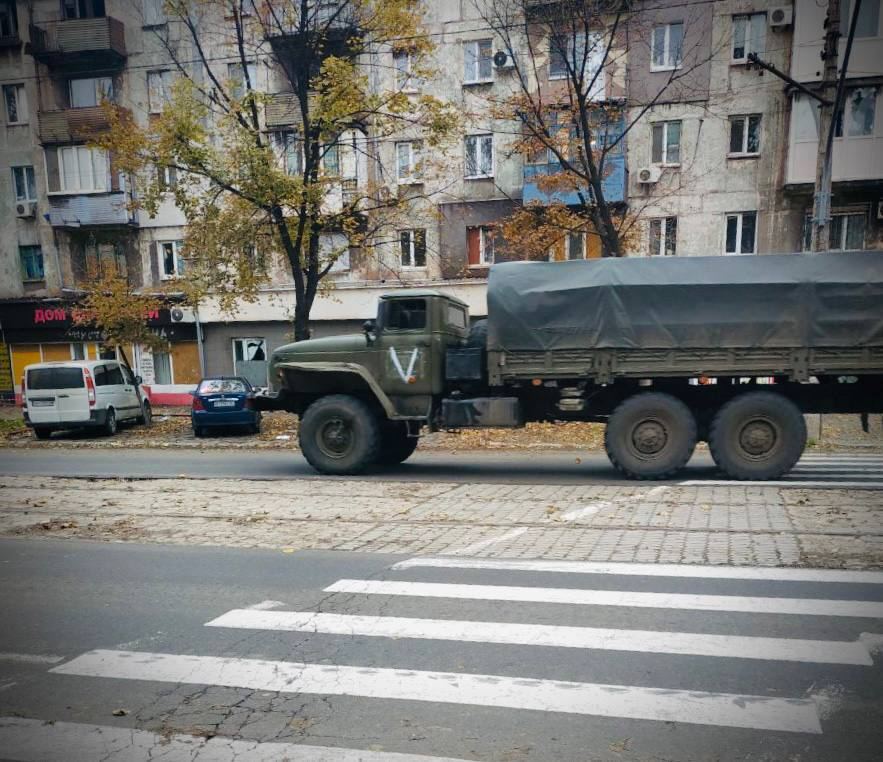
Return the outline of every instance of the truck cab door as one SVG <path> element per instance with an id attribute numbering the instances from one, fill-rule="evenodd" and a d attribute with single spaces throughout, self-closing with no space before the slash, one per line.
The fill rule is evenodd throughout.
<path id="1" fill-rule="evenodd" d="M 414 297 L 383 300 L 376 348 L 381 372 L 381 385 L 401 415 L 418 416 L 428 414 L 434 389 L 435 360 L 433 355 L 429 299 Z"/>

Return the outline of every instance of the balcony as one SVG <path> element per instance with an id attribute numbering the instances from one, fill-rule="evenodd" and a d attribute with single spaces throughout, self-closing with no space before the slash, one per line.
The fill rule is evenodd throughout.
<path id="1" fill-rule="evenodd" d="M 110 125 L 107 112 L 103 106 L 85 107 L 51 111 L 41 111 L 38 117 L 40 142 L 44 144 L 65 143 L 80 141 L 88 141 L 98 133 L 109 129 Z M 121 114 L 129 110 L 114 107 Z"/>
<path id="2" fill-rule="evenodd" d="M 123 22 L 111 17 L 73 19 L 45 22 L 30 28 L 31 40 L 29 52 L 39 61 L 53 68 L 76 69 L 99 68 L 116 68 L 123 65 L 127 56 Z"/>
<path id="3" fill-rule="evenodd" d="M 542 183 L 541 178 L 561 172 L 560 164 L 556 161 L 543 164 L 525 164 L 523 170 L 523 203 L 537 202 L 548 204 L 553 202 L 562 203 L 568 206 L 576 206 L 581 204 L 580 195 L 576 189 L 570 190 L 546 191 L 541 188 Z M 605 160 L 604 173 L 602 184 L 605 200 L 609 203 L 623 203 L 626 198 L 626 180 L 625 157 L 621 152 L 608 155 Z M 591 198 L 591 192 L 587 186 L 583 191 L 586 198 Z"/>
<path id="4" fill-rule="evenodd" d="M 78 229 L 86 227 L 119 226 L 135 225 L 135 215 L 128 207 L 129 198 L 127 192 L 115 192 L 107 194 L 60 196 L 50 196 L 47 218 L 52 227 L 63 229 Z"/>

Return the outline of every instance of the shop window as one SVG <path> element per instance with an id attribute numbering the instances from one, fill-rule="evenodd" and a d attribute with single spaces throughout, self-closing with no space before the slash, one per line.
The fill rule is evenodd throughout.
<path id="1" fill-rule="evenodd" d="M 155 352 L 152 353 L 153 359 L 155 385 L 167 385 L 173 383 L 171 356 L 168 352 Z"/>
<path id="2" fill-rule="evenodd" d="M 85 344 L 81 343 L 73 343 L 70 345 L 71 351 L 71 360 L 87 360 L 86 348 Z"/>

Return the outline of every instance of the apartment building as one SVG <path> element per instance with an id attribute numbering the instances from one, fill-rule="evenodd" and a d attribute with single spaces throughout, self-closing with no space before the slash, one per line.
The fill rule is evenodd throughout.
<path id="1" fill-rule="evenodd" d="M 819 82 L 824 9 L 809 0 L 718 0 L 714 2 L 649 1 L 632 3 L 621 23 L 593 95 L 599 105 L 621 104 L 619 120 L 609 128 L 618 149 L 607 156 L 603 193 L 617 211 L 635 220 L 628 255 L 764 254 L 802 249 L 811 205 L 817 141 L 812 103 L 776 76 L 749 64 L 751 52 L 810 88 Z M 186 61 L 195 58 L 179 22 L 165 17 L 161 0 L 0 0 L 0 82 L 3 92 L 0 138 L 0 324 L 12 363 L 0 365 L 0 391 L 12 392 L 24 364 L 40 359 L 98 356 L 101 336 L 72 324 L 71 311 L 83 273 L 111 262 L 145 289 L 175 279 L 187 266 L 180 253 L 186 220 L 168 195 L 152 217 L 128 204 L 134 188 L 109 157 L 87 146 L 87 136 L 103 127 L 102 99 L 110 100 L 142 124 L 161 111 L 175 74 L 169 51 Z M 544 191 L 542 178 L 560 170 L 552 154 L 526 157 L 517 149 L 519 122 L 495 116 L 494 104 L 518 90 L 513 58 L 530 63 L 539 97 L 553 105 L 561 95 L 561 62 L 531 24 L 513 29 L 507 41 L 489 20 L 495 3 L 424 1 L 425 22 L 435 46 L 431 78 L 415 76 L 410 53 L 394 40 L 375 47 L 362 63 L 377 90 L 397 89 L 415 99 L 429 92 L 455 105 L 463 120 L 462 134 L 443 147 L 428 147 L 418 123 L 383 137 L 357 130 L 341 136 L 335 155 L 341 181 L 326 203 L 336 204 L 368 182 L 408 202 L 403 221 L 378 231 L 369 254 L 354 247 L 339 258 L 329 278 L 335 287 L 317 299 L 311 314 L 314 337 L 357 330 L 385 290 L 410 286 L 439 288 L 469 303 L 473 315 L 484 315 L 488 265 L 517 255 L 501 241 L 499 224 L 523 204 L 578 203 L 577 194 Z M 171 306 L 149 320 L 170 341 L 168 353 L 132 348 L 138 370 L 169 402 L 180 398 L 201 373 L 245 373 L 259 386 L 266 382 L 266 360 L 275 347 L 290 340 L 294 290 L 289 271 L 278 264 L 256 302 L 243 304 L 233 317 L 209 300 L 195 312 Z M 883 144 L 880 85 L 883 81 L 880 0 L 864 0 L 849 73 L 846 111 L 834 145 L 834 248 L 883 248 Z M 282 160 L 297 166 L 294 102 L 277 67 L 295 44 L 281 29 L 249 66 L 249 80 L 267 95 L 262 120 Z M 581 233 L 563 236 L 557 258 L 599 257 L 598 236 Z M 220 32 L 208 53 L 221 76 L 232 75 L 238 57 Z M 347 249 L 346 236 L 329 231 L 321 244 L 329 250 Z M 555 3 L 523 1 L 528 13 Z M 212 20 L 222 32 L 225 18 Z"/>

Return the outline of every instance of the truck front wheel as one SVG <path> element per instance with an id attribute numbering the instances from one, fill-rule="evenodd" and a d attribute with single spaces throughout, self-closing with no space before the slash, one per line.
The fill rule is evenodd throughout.
<path id="1" fill-rule="evenodd" d="M 709 439 L 709 447 L 715 463 L 731 478 L 743 480 L 761 480 L 776 479 L 791 469 L 800 458 L 806 445 L 807 433 L 803 415 L 794 403 L 782 395 L 769 392 L 750 392 L 732 399 L 721 408 L 712 422 Z"/>
<path id="2" fill-rule="evenodd" d="M 626 476 L 637 479 L 663 479 L 671 477 L 683 468 L 692 456 L 697 439 L 697 426 L 694 416 L 686 405 L 677 398 L 665 393 L 647 392 L 628 398 L 617 407 L 609 418 L 605 432 L 605 447 L 611 463 Z"/>
<path id="3" fill-rule="evenodd" d="M 343 475 L 360 473 L 377 461 L 380 449 L 380 427 L 377 418 L 371 409 L 359 399 L 346 395 L 331 395 L 318 400 L 308 407 L 301 420 L 299 435 L 300 446 L 305 458 L 319 472 L 324 474 Z"/>
<path id="4" fill-rule="evenodd" d="M 384 428 L 381 435 L 381 446 L 377 462 L 382 465 L 398 465 L 407 460 L 414 452 L 418 443 L 418 438 L 409 436 L 406 423 L 394 422 Z"/>

